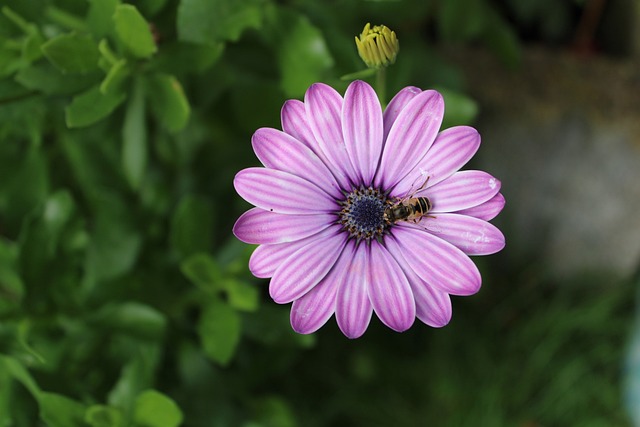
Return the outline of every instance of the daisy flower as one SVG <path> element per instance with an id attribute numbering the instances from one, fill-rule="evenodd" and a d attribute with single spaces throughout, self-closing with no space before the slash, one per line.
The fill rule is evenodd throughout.
<path id="1" fill-rule="evenodd" d="M 237 220 L 232 231 L 243 242 L 259 245 L 250 258 L 249 268 L 256 277 L 271 278 L 269 292 L 275 303 L 292 303 L 290 318 L 293 329 L 300 333 L 311 333 L 319 329 L 334 313 L 339 328 L 348 338 L 357 338 L 365 332 L 374 312 L 385 325 L 396 331 L 404 331 L 411 327 L 416 317 L 431 327 L 442 327 L 450 321 L 452 313 L 450 295 L 472 295 L 481 288 L 481 275 L 469 255 L 487 255 L 501 250 L 505 243 L 503 234 L 488 222 L 502 210 L 505 202 L 500 192 L 500 182 L 484 171 L 459 170 L 476 152 L 480 144 L 480 134 L 471 127 L 457 126 L 439 132 L 444 112 L 444 100 L 437 91 L 406 87 L 395 96 L 383 112 L 375 91 L 364 81 L 353 81 L 343 97 L 330 86 L 316 82 L 307 91 L 303 101 L 287 100 L 281 110 L 282 130 L 259 128 L 251 138 L 254 152 L 264 167 L 250 167 L 239 172 L 234 179 L 234 186 L 239 195 L 254 206 Z"/>

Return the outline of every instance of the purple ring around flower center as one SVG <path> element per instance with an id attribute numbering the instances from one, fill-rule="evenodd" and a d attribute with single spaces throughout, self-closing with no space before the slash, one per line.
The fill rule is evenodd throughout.
<path id="1" fill-rule="evenodd" d="M 340 219 L 339 222 L 350 235 L 358 240 L 369 240 L 375 237 L 380 240 L 389 224 L 384 219 L 384 212 L 389 202 L 385 194 L 379 190 L 371 187 L 366 188 L 360 187 L 348 194 L 346 199 L 342 204 L 343 208 L 338 214 Z"/>

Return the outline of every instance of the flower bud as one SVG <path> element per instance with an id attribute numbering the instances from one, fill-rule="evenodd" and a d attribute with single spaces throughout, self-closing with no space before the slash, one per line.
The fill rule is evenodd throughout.
<path id="1" fill-rule="evenodd" d="M 355 36 L 355 40 L 359 55 L 368 67 L 377 69 L 388 65 L 394 63 L 399 49 L 399 42 L 394 31 L 383 25 L 377 25 L 372 28 L 368 22 L 359 37 Z"/>

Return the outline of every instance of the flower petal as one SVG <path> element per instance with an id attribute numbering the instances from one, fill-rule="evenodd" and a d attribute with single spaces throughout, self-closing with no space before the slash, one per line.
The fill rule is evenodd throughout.
<path id="1" fill-rule="evenodd" d="M 437 136 L 444 114 L 444 102 L 442 97 L 437 91 L 427 90 L 415 96 L 400 113 L 391 128 L 382 153 L 380 167 L 375 179 L 375 186 L 383 188 L 389 188 L 394 186 L 409 172 L 413 169 L 427 152 Z"/>
<path id="2" fill-rule="evenodd" d="M 366 186 L 370 185 L 376 171 L 382 148 L 383 138 L 383 122 L 381 106 L 375 91 L 365 82 L 357 80 L 350 84 L 346 91 L 342 109 L 342 128 L 345 145 L 353 166 L 360 179 L 362 184 Z"/>
<path id="3" fill-rule="evenodd" d="M 286 172 L 263 168 L 247 168 L 237 173 L 234 180 L 234 186 L 239 195 L 248 202 L 265 210 L 286 214 L 314 214 L 324 212 L 332 212 L 340 209 L 335 201 L 325 192 L 315 185 L 304 179 Z"/>
<path id="4" fill-rule="evenodd" d="M 269 287 L 270 294 L 274 301 L 281 304 L 290 302 L 301 297 L 323 279 L 332 267 L 342 251 L 345 244 L 345 233 L 339 233 L 340 226 L 335 226 L 326 230 L 320 238 L 306 245 L 293 254 L 276 270 Z"/>
<path id="5" fill-rule="evenodd" d="M 253 208 L 242 214 L 233 227 L 233 232 L 236 237 L 245 243 L 258 244 L 270 244 L 290 242 L 315 234 L 335 222 L 336 218 L 335 214 L 322 213 L 311 215 L 288 215 L 271 212 L 258 208 Z"/>
<path id="6" fill-rule="evenodd" d="M 367 290 L 371 281 L 371 277 L 369 255 L 366 245 L 362 244 L 356 248 L 350 264 L 346 267 L 347 271 L 347 275 L 346 280 L 342 283 L 338 289 L 336 299 L 336 320 L 340 329 L 347 337 L 352 339 L 360 337 L 366 330 L 370 322 L 372 314 L 372 307 Z M 352 239 L 349 244 L 354 244 Z"/>
<path id="7" fill-rule="evenodd" d="M 456 126 L 440 132 L 432 146 L 415 168 L 398 183 L 390 194 L 395 197 L 403 197 L 420 188 L 428 177 L 428 186 L 432 186 L 444 180 L 457 171 L 473 157 L 480 145 L 480 135 L 474 128 L 466 126 Z"/>
<path id="8" fill-rule="evenodd" d="M 294 301 L 292 305 L 290 316 L 291 325 L 296 332 L 304 334 L 312 333 L 316 331 L 327 322 L 327 320 L 335 313 L 337 291 L 347 279 L 349 269 L 353 256 L 354 248 L 354 244 L 347 244 L 342 253 L 331 270 L 321 282 L 300 298 Z"/>
<path id="9" fill-rule="evenodd" d="M 292 99 L 285 102 L 281 110 L 281 122 L 283 131 L 305 144 L 309 148 L 313 150 L 317 154 L 317 145 L 312 131 L 307 120 L 306 111 L 303 101 Z"/>
<path id="10" fill-rule="evenodd" d="M 494 197 L 483 203 L 474 207 L 461 210 L 455 212 L 457 213 L 471 216 L 487 221 L 491 220 L 497 216 L 501 212 L 505 205 L 505 198 L 501 193 L 497 193 Z"/>
<path id="11" fill-rule="evenodd" d="M 505 238 L 501 231 L 493 225 L 483 220 L 478 219 L 474 217 L 464 215 L 443 213 L 435 216 L 433 222 L 437 225 L 437 230 L 434 234 L 459 248 L 467 255 L 487 255 L 495 253 L 503 249 L 505 245 Z"/>
<path id="12" fill-rule="evenodd" d="M 416 312 L 415 300 L 406 276 L 392 255 L 378 241 L 372 240 L 370 248 L 370 262 L 369 269 L 372 275 L 372 280 L 369 284 L 368 292 L 371 303 L 376 314 L 385 325 L 394 330 L 400 332 L 409 329 L 415 320 Z"/>
<path id="13" fill-rule="evenodd" d="M 252 143 L 255 154 L 264 166 L 293 174 L 317 185 L 331 195 L 337 198 L 342 196 L 340 189 L 332 174 L 322 161 L 304 144 L 286 133 L 272 128 L 261 128 L 256 131 L 252 138 Z"/>
<path id="14" fill-rule="evenodd" d="M 253 275 L 260 278 L 268 278 L 273 276 L 277 268 L 285 262 L 290 256 L 301 248 L 323 236 L 322 232 L 296 241 L 288 243 L 272 244 L 264 244 L 257 247 L 252 254 L 249 261 L 249 268 Z"/>
<path id="15" fill-rule="evenodd" d="M 304 103 L 309 124 L 319 148 L 329 163 L 328 166 L 343 189 L 350 190 L 353 182 L 357 182 L 357 176 L 354 172 L 343 140 L 341 120 L 341 114 L 343 100 L 339 93 L 329 86 L 321 83 L 315 83 L 306 91 Z"/>
<path id="16" fill-rule="evenodd" d="M 483 171 L 467 170 L 457 172 L 450 177 L 435 185 L 417 193 L 416 196 L 425 196 L 429 198 L 433 205 L 432 212 L 452 212 L 477 206 L 485 202 L 490 199 L 498 193 L 501 185 L 500 181 Z"/>
<path id="17" fill-rule="evenodd" d="M 394 96 L 385 109 L 383 116 L 383 140 L 386 141 L 390 130 L 393 124 L 397 118 L 401 110 L 417 95 L 423 91 L 421 89 L 413 86 L 409 86 L 402 89 Z"/>
<path id="18" fill-rule="evenodd" d="M 385 239 L 385 245 L 402 269 L 408 280 L 415 299 L 417 318 L 427 325 L 438 328 L 448 324 L 452 316 L 452 305 L 448 293 L 429 285 L 410 268 L 405 259 L 397 243 L 394 239 Z"/>
<path id="19" fill-rule="evenodd" d="M 481 277 L 477 267 L 462 251 L 444 240 L 434 236 L 427 232 L 415 228 L 405 227 L 393 227 L 393 237 L 396 241 L 409 266 L 422 278 L 429 284 L 436 287 L 445 292 L 456 295 L 470 295 L 476 293 L 481 287 Z"/>

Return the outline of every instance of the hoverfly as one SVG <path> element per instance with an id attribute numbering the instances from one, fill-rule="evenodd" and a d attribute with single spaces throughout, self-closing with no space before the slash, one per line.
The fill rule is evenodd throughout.
<path id="1" fill-rule="evenodd" d="M 425 197 L 412 197 L 418 192 L 424 188 L 428 182 L 429 178 L 428 176 L 422 186 L 407 196 L 392 202 L 388 202 L 389 204 L 385 209 L 383 216 L 384 221 L 388 224 L 395 224 L 402 221 L 412 222 L 416 224 L 424 217 L 434 217 L 428 214 L 432 207 L 432 204 L 429 198 Z"/>

